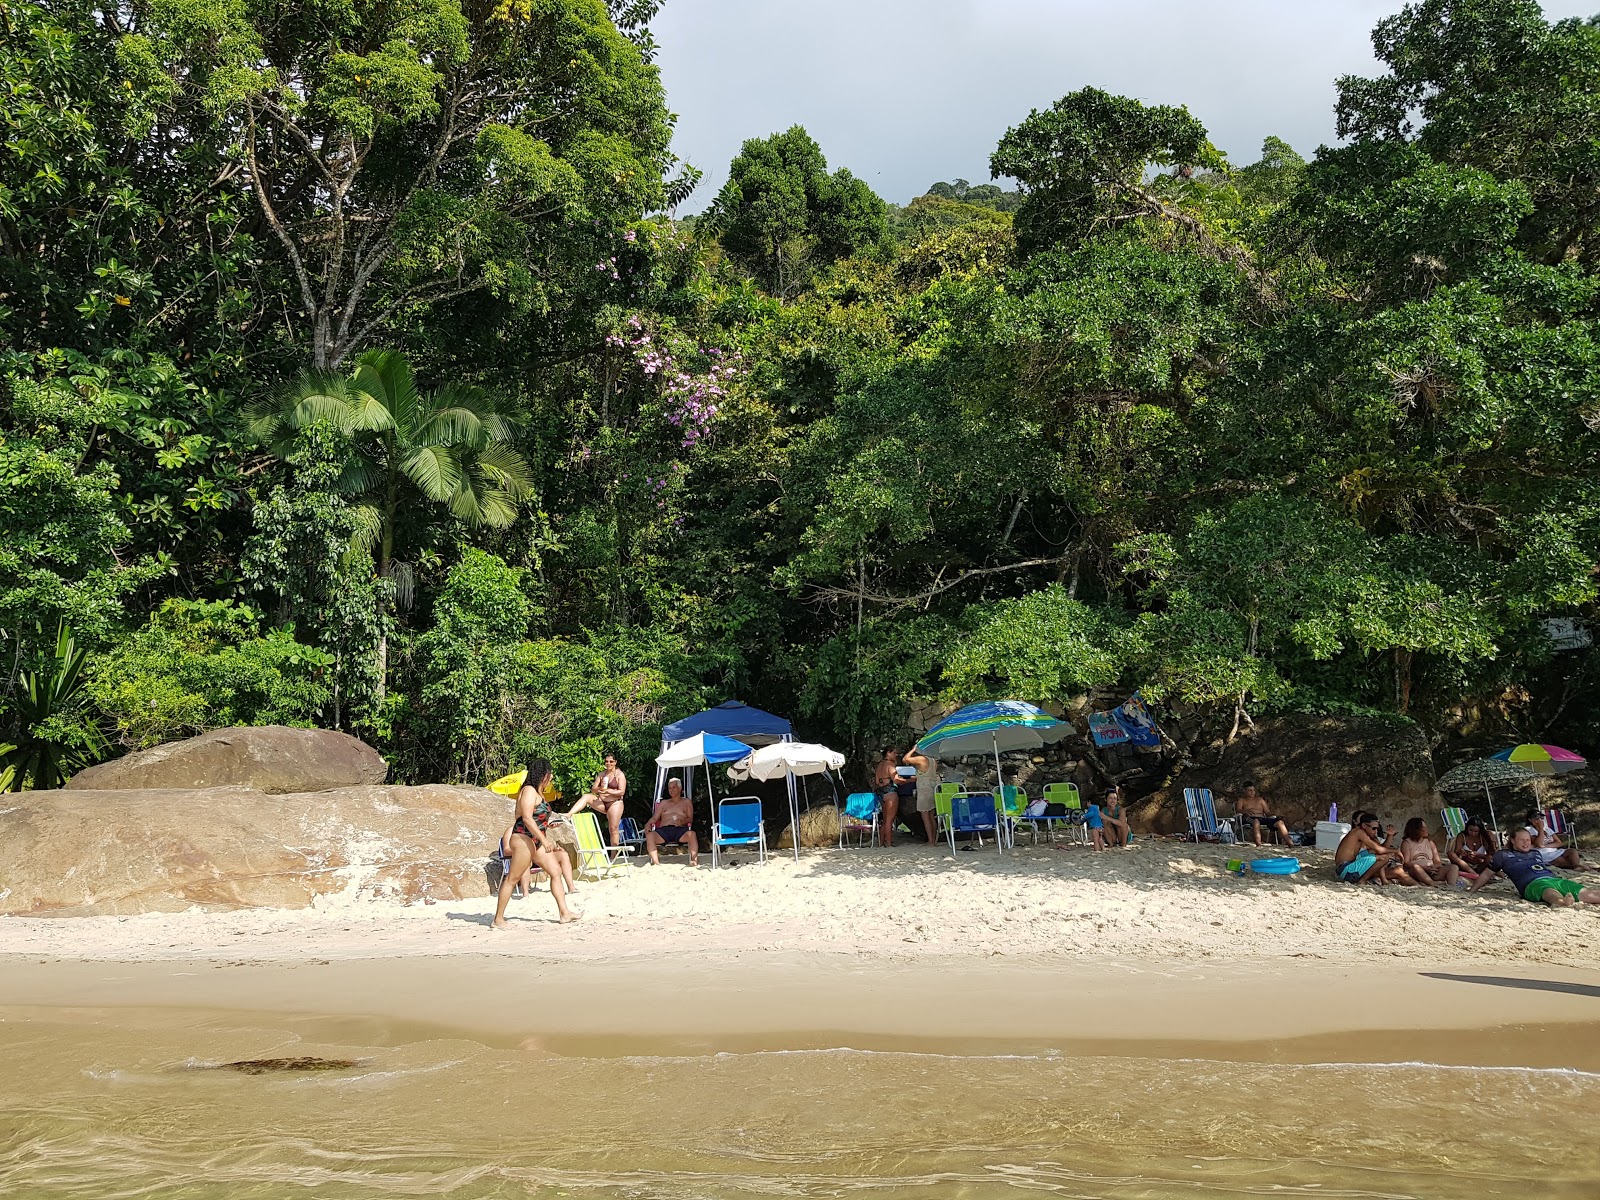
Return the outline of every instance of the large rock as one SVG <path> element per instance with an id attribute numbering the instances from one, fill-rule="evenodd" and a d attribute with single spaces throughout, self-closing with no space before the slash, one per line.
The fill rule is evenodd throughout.
<path id="1" fill-rule="evenodd" d="M 120 914 L 204 907 L 306 907 L 319 897 L 387 897 L 406 902 L 487 895 L 484 864 L 511 818 L 511 802 L 483 789 L 437 785 L 416 787 L 352 787 L 320 792 L 271 795 L 243 788 L 200 790 L 62 790 L 19 793 L 0 801 L 0 914 Z"/>
<path id="2" fill-rule="evenodd" d="M 238 786 L 268 793 L 314 792 L 337 788 L 384 784 L 388 766 L 376 750 L 356 738 L 335 731 L 272 726 L 217 729 L 189 739 L 139 751 L 79 772 L 64 786 L 72 790 L 182 789 Z"/>
<path id="3" fill-rule="evenodd" d="M 809 808 L 802 812 L 799 819 L 801 846 L 806 848 L 838 846 L 840 827 L 838 811 L 832 804 Z M 775 845 L 776 849 L 793 849 L 793 831 L 792 826 L 784 828 Z"/>
<path id="4" fill-rule="evenodd" d="M 1440 805 L 1434 792 L 1434 769 L 1425 734 L 1417 727 L 1405 722 L 1375 718 L 1291 716 L 1262 722 L 1223 750 L 1215 764 L 1194 766 L 1172 779 L 1169 785 L 1133 805 L 1134 826 L 1160 833 L 1182 832 L 1186 828 L 1182 788 L 1203 786 L 1214 791 L 1219 817 L 1233 814 L 1232 800 L 1247 781 L 1254 781 L 1273 807 L 1294 828 L 1326 818 L 1330 804 L 1337 804 L 1344 821 L 1358 808 L 1369 808 L 1398 826 L 1411 816 L 1424 815 L 1436 822 Z"/>

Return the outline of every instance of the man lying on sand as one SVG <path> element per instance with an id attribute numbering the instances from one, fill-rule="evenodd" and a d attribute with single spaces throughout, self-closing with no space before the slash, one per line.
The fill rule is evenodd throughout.
<path id="1" fill-rule="evenodd" d="M 1397 860 L 1399 852 L 1384 845 L 1378 840 L 1383 828 L 1376 815 L 1368 811 L 1357 811 L 1351 829 L 1341 840 L 1335 854 L 1335 873 L 1339 880 L 1352 883 L 1368 882 L 1378 884 L 1393 882 L 1406 884 L 1412 881 Z"/>
<path id="2" fill-rule="evenodd" d="M 1511 836 L 1509 848 L 1498 851 L 1472 884 L 1471 891 L 1476 893 L 1503 872 L 1510 878 L 1520 895 L 1528 901 L 1542 902 L 1552 907 L 1569 907 L 1578 902 L 1591 905 L 1600 905 L 1600 889 L 1582 887 L 1577 881 L 1556 877 L 1533 842 L 1533 834 L 1526 828 L 1517 828 Z"/>
<path id="3" fill-rule="evenodd" d="M 565 875 L 556 856 L 561 853 L 548 831 L 553 815 L 544 794 L 553 780 L 553 773 L 547 760 L 536 760 L 529 768 L 515 803 L 515 814 L 509 841 L 511 864 L 501 883 L 493 924 L 494 929 L 506 930 L 505 912 L 514 886 L 528 870 L 531 862 L 537 862 L 549 879 L 561 922 L 566 923 L 577 920 L 579 916 L 567 906 Z"/>
<path id="4" fill-rule="evenodd" d="M 1260 846 L 1263 825 L 1280 836 L 1284 844 L 1290 844 L 1289 833 L 1286 823 L 1278 816 L 1272 813 L 1268 801 L 1258 791 L 1254 782 L 1246 782 L 1239 797 L 1235 803 L 1235 813 L 1246 820 L 1242 823 L 1253 829 L 1254 844 Z"/>
<path id="5" fill-rule="evenodd" d="M 645 829 L 646 848 L 652 865 L 660 865 L 659 848 L 664 844 L 684 844 L 690 849 L 690 866 L 698 866 L 698 839 L 692 828 L 692 801 L 684 795 L 681 781 L 674 777 L 667 780 L 667 796 L 663 798 Z"/>

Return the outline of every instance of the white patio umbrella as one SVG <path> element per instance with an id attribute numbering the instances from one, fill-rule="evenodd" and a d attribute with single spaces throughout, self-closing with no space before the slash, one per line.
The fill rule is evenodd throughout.
<path id="1" fill-rule="evenodd" d="M 800 776 L 820 774 L 842 768 L 846 760 L 846 756 L 819 743 L 778 742 L 758 749 L 728 768 L 730 779 L 741 782 L 750 778 L 765 781 L 781 778 L 789 774 Z"/>
<path id="2" fill-rule="evenodd" d="M 655 759 L 659 766 L 666 768 L 690 768 L 703 764 L 706 768 L 709 806 L 713 822 L 717 820 L 710 764 L 734 762 L 751 756 L 751 747 L 742 742 L 716 734 L 701 733 L 669 746 Z"/>

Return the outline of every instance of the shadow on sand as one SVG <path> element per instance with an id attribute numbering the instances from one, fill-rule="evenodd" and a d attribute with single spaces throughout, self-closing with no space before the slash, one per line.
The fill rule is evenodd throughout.
<path id="1" fill-rule="evenodd" d="M 1600 986 L 1570 982 L 1483 975 L 1456 974 L 1439 972 L 1420 972 L 1423 977 L 1442 980 L 1518 989 L 1563 993 L 1600 999 Z"/>

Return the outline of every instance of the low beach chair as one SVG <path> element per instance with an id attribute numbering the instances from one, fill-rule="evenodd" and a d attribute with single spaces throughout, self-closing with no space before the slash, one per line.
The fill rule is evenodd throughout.
<path id="1" fill-rule="evenodd" d="M 960 833 L 972 834 L 981 846 L 983 833 L 991 832 L 995 834 L 997 851 L 1004 853 L 1004 819 L 998 810 L 995 797 L 988 793 L 962 793 L 952 798 L 951 819 L 947 827 L 947 838 L 953 855 L 956 851 L 955 834 Z"/>
<path id="2" fill-rule="evenodd" d="M 1575 824 L 1562 808 L 1552 807 L 1543 809 L 1547 831 L 1563 839 L 1564 843 L 1577 847 L 1577 833 Z"/>
<path id="3" fill-rule="evenodd" d="M 1047 816 L 1038 819 L 1046 822 L 1053 842 L 1055 823 L 1065 822 L 1077 843 L 1088 844 L 1086 814 L 1078 785 L 1070 782 L 1059 782 L 1045 785 L 1043 797 L 1047 805 L 1060 805 L 1067 811 L 1065 816 Z"/>
<path id="4" fill-rule="evenodd" d="M 845 848 L 847 835 L 856 834 L 858 845 L 877 844 L 879 840 L 879 797 L 873 792 L 862 792 L 849 795 L 840 811 L 840 825 L 839 846 Z"/>
<path id="5" fill-rule="evenodd" d="M 497 848 L 485 864 L 486 877 L 491 895 L 496 895 L 506 874 L 510 868 L 511 859 L 505 850 L 503 843 L 497 843 Z M 520 883 L 514 886 L 513 896 L 529 895 L 543 874 L 543 870 L 537 863 L 533 863 L 530 868 L 528 887 L 526 892 Z"/>
<path id="6" fill-rule="evenodd" d="M 607 845 L 595 813 L 587 810 L 571 815 L 579 853 L 579 862 L 574 866 L 577 873 L 602 878 L 627 866 L 626 856 L 632 852 L 630 847 L 624 845 L 612 846 Z"/>
<path id="7" fill-rule="evenodd" d="M 1013 785 L 1000 785 L 997 798 L 1000 814 L 1003 818 L 1002 829 L 1011 845 L 1015 846 L 1015 832 L 1018 827 L 1025 824 L 1029 827 L 1035 844 L 1037 839 L 1037 830 L 1025 811 L 1029 802 L 1026 791 Z"/>
<path id="8" fill-rule="evenodd" d="M 645 843 L 645 839 L 636 820 L 629 817 L 623 817 L 619 824 L 619 836 L 621 845 L 629 848 L 632 853 L 639 853 L 643 851 Z"/>
<path id="9" fill-rule="evenodd" d="M 1194 838 L 1197 845 L 1201 840 L 1221 841 L 1221 833 L 1215 812 L 1212 792 L 1205 788 L 1185 788 L 1183 792 L 1188 824 L 1188 835 Z"/>
<path id="10" fill-rule="evenodd" d="M 766 845 L 761 803 L 758 797 L 728 797 L 716 805 L 716 817 L 712 829 L 712 853 L 713 869 L 720 865 L 722 847 L 753 846 L 758 849 L 758 861 L 764 863 L 766 856 Z"/>
<path id="11" fill-rule="evenodd" d="M 1441 812 L 1441 822 L 1448 837 L 1453 838 L 1461 834 L 1469 817 L 1466 809 L 1459 807 L 1446 807 Z"/>
<path id="12" fill-rule="evenodd" d="M 955 783 L 940 783 L 935 790 L 936 829 L 942 831 L 948 828 L 951 815 L 952 800 L 962 793 L 962 785 Z"/>

